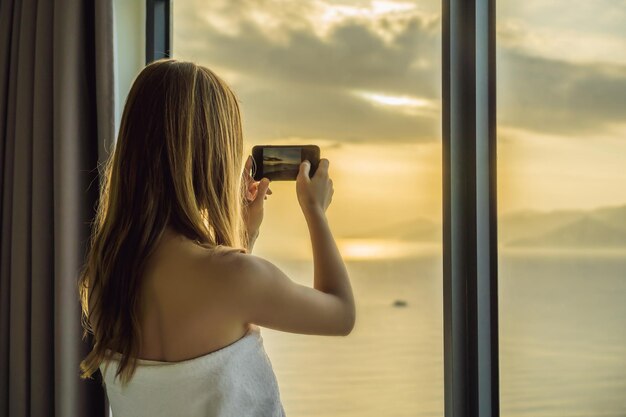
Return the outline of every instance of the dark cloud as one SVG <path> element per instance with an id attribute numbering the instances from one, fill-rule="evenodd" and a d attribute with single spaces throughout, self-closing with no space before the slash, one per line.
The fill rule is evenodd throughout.
<path id="1" fill-rule="evenodd" d="M 246 82 L 237 86 L 237 93 L 243 105 L 246 130 L 252 138 L 265 139 L 288 136 L 315 137 L 354 141 L 388 140 L 393 141 L 429 141 L 439 139 L 439 118 L 410 116 L 395 109 L 378 107 L 353 94 L 354 89 L 424 97 L 439 100 L 438 72 L 428 68 L 416 68 L 411 65 L 419 58 L 437 62 L 433 52 L 436 41 L 432 35 L 433 29 L 415 19 L 406 22 L 404 30 L 389 45 L 370 29 L 355 22 L 347 22 L 335 28 L 327 39 L 321 39 L 311 31 L 300 29 L 286 29 L 287 43 L 269 39 L 259 27 L 248 21 L 241 22 L 238 36 L 230 36 L 220 32 L 194 18 L 195 24 L 186 24 L 185 32 L 194 34 L 205 41 L 180 45 L 180 55 L 202 57 L 201 62 L 209 66 L 213 65 L 233 70 L 246 76 Z"/>
<path id="2" fill-rule="evenodd" d="M 347 21 L 335 27 L 326 40 L 319 37 L 310 29 L 285 29 L 286 42 L 278 42 L 267 37 L 254 22 L 241 21 L 239 36 L 230 36 L 220 32 L 207 25 L 193 25 L 201 28 L 196 35 L 207 41 L 194 45 L 194 50 L 181 46 L 182 53 L 191 52 L 197 56 L 206 56 L 209 61 L 264 79 L 272 79 L 287 82 L 344 88 L 358 88 L 404 94 L 416 94 L 430 98 L 437 98 L 438 91 L 439 45 L 436 35 L 436 29 L 414 17 L 405 23 L 402 31 L 388 44 L 370 28 L 356 21 Z M 427 64 L 425 68 L 411 67 L 419 58 Z"/>
<path id="3" fill-rule="evenodd" d="M 353 95 L 352 90 L 364 90 L 392 95 L 408 95 L 440 101 L 440 23 L 415 16 L 392 22 L 381 19 L 378 23 L 382 28 L 394 26 L 396 34 L 390 42 L 385 42 L 370 24 L 355 20 L 347 20 L 338 24 L 326 38 L 319 38 L 309 25 L 282 28 L 280 41 L 269 37 L 257 24 L 243 18 L 238 24 L 238 35 L 232 36 L 215 29 L 195 14 L 186 14 L 178 29 L 175 55 L 199 57 L 203 64 L 234 70 L 246 78 L 236 87 L 243 104 L 247 130 L 253 137 L 263 139 L 286 136 L 323 137 L 339 140 L 388 140 L 393 141 L 438 140 L 440 118 L 410 116 L 394 109 L 377 107 Z M 582 134 L 603 129 L 612 123 L 623 122 L 626 114 L 626 67 L 576 64 L 532 56 L 504 46 L 498 52 L 498 115 L 500 123 L 506 126 L 560 134 Z"/>
<path id="4" fill-rule="evenodd" d="M 254 90 L 238 89 L 238 95 L 241 99 L 246 133 L 257 140 L 294 136 L 316 138 L 326 138 L 344 141 L 374 141 L 407 142 L 440 140 L 439 118 L 413 116 L 409 117 L 391 109 L 375 107 L 360 98 L 346 94 L 338 89 L 311 85 L 303 85 L 296 88 L 286 88 L 284 84 L 272 82 Z"/>
<path id="5" fill-rule="evenodd" d="M 611 123 L 626 122 L 626 67 L 606 64 L 576 64 L 530 56 L 515 51 L 499 50 L 498 78 L 499 86 L 498 99 L 499 119 L 502 124 L 538 131 L 565 134 L 585 134 L 605 129 Z"/>

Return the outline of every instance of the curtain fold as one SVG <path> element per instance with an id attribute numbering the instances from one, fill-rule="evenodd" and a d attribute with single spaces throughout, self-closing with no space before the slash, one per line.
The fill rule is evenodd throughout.
<path id="1" fill-rule="evenodd" d="M 79 378 L 79 363 L 89 350 L 91 341 L 82 341 L 77 283 L 78 274 L 84 258 L 99 191 L 98 163 L 106 158 L 114 137 L 113 0 L 84 1 L 78 0 L 1 0 L 0 5 L 0 333 L 0 416 L 101 416 L 105 414 L 104 392 L 99 377 L 88 382 Z"/>

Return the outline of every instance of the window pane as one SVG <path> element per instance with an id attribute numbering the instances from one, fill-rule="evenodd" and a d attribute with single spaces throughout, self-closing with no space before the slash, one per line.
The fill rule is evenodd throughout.
<path id="1" fill-rule="evenodd" d="M 442 416 L 443 406 L 441 226 L 440 3 L 435 1 L 277 1 L 204 1 L 180 0 L 174 1 L 173 57 L 206 64 L 231 85 L 241 100 L 247 153 L 254 144 L 319 144 L 323 157 L 329 158 L 335 193 L 327 215 L 350 273 L 357 305 L 357 324 L 348 338 L 291 334 L 263 328 L 265 347 L 276 371 L 287 416 Z M 294 182 L 272 182 L 273 193 L 266 202 L 265 219 L 254 252 L 276 263 L 294 280 L 311 286 L 313 282 L 312 257 L 307 227 L 298 205 Z"/>
<path id="2" fill-rule="evenodd" d="M 503 416 L 625 416 L 626 409 L 626 118 L 626 2 L 607 0 L 574 3 L 563 0 L 500 0 L 498 4 L 499 180 L 501 409 Z"/>

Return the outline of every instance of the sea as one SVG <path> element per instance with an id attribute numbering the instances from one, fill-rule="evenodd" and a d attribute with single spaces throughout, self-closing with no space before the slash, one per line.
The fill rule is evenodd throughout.
<path id="1" fill-rule="evenodd" d="M 507 417 L 626 417 L 626 252 L 544 252 L 504 251 L 499 258 L 499 297 L 500 415 Z M 321 336 L 284 333 L 267 328 L 262 329 L 263 342 L 277 377 L 287 417 L 423 417 L 444 415 L 443 362 L 442 258 L 431 253 L 403 259 L 352 260 L 347 262 L 357 307 L 357 319 L 353 332 L 347 336 Z M 312 261 L 277 260 L 276 264 L 295 281 L 312 286 L 313 274 Z"/>

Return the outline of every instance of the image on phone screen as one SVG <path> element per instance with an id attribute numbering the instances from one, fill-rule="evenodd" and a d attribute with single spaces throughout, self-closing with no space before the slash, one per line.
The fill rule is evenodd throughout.
<path id="1" fill-rule="evenodd" d="M 301 160 L 301 147 L 288 147 L 272 148 L 268 147 L 263 149 L 263 173 L 270 178 L 279 180 L 282 179 L 286 180 L 295 178 L 298 173 Z"/>
<path id="2" fill-rule="evenodd" d="M 255 181 L 260 181 L 263 177 L 267 177 L 271 181 L 291 181 L 296 180 L 299 170 L 301 162 L 306 159 L 311 163 L 308 177 L 312 178 L 316 171 L 320 160 L 320 148 L 316 145 L 306 144 L 308 145 L 255 145 L 252 149 L 253 164 L 252 169 L 252 174 Z"/>

